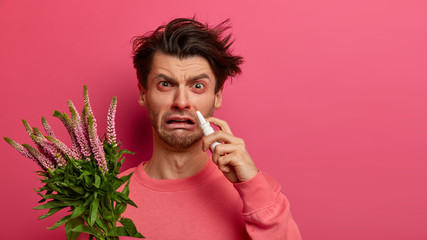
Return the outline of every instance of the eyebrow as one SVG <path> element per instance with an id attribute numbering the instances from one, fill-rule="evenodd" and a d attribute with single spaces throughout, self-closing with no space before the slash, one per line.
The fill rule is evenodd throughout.
<path id="1" fill-rule="evenodd" d="M 204 73 L 197 75 L 189 78 L 187 81 L 193 81 L 205 78 L 210 79 L 208 75 Z M 159 78 L 160 78 L 174 83 L 178 81 L 177 80 L 166 75 L 162 74 L 158 74 L 154 77 Z"/>
<path id="2" fill-rule="evenodd" d="M 204 73 L 197 75 L 190 78 L 189 80 L 192 81 L 201 79 L 206 78 L 206 79 L 210 79 L 208 75 Z"/>

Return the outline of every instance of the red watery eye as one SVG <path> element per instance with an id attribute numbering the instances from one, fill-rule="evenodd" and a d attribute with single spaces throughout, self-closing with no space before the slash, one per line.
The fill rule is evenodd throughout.
<path id="1" fill-rule="evenodd" d="M 165 87 L 169 86 L 171 85 L 167 82 L 162 81 L 161 83 L 160 81 L 160 86 Z"/>

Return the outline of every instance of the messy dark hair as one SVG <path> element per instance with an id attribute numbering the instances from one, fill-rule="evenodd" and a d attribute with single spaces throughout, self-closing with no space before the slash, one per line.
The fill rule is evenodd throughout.
<path id="1" fill-rule="evenodd" d="M 137 73 L 137 77 L 140 84 L 145 90 L 148 87 L 147 80 L 148 75 L 152 67 L 152 61 L 155 53 L 159 52 L 182 59 L 193 56 L 201 56 L 207 60 L 216 78 L 215 92 L 222 88 L 226 79 L 241 73 L 240 65 L 243 61 L 243 57 L 230 54 L 230 47 L 232 43 L 230 34 L 222 36 L 224 32 L 230 28 L 228 19 L 211 28 L 206 24 L 202 24 L 194 19 L 182 18 L 177 18 L 165 25 L 158 27 L 155 31 L 133 38 L 133 63 Z"/>

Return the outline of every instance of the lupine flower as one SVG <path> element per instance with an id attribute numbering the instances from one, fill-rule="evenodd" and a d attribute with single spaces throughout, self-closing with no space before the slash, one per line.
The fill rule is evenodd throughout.
<path id="1" fill-rule="evenodd" d="M 74 133 L 73 124 L 71 120 L 66 113 L 61 113 L 58 111 L 54 111 L 53 117 L 54 116 L 58 118 L 59 118 L 66 128 L 71 138 L 73 147 L 72 150 L 75 156 L 79 159 L 82 157 L 79 145 L 77 141 L 76 137 Z"/>
<path id="2" fill-rule="evenodd" d="M 43 148 L 42 142 L 44 138 L 43 134 L 36 128 L 32 128 L 32 133 L 30 134 L 29 135 L 39 151 L 44 154 L 51 163 L 55 165 L 56 161 L 54 158 L 50 153 L 44 146 Z M 29 127 L 30 127 L 28 123 L 26 121 L 24 124 L 26 128 L 28 133 L 30 132 L 28 128 Z M 33 136 L 36 136 L 41 138 L 42 139 L 33 138 Z"/>
<path id="3" fill-rule="evenodd" d="M 85 107 L 87 106 L 87 111 L 88 109 L 87 116 L 87 120 L 91 114 L 92 117 L 93 116 L 94 116 L 93 112 L 91 108 L 89 96 L 88 92 L 87 87 L 88 86 L 84 85 L 84 92 L 83 90 L 84 94 L 83 95 Z M 93 119 L 93 125 L 95 129 L 97 126 L 95 116 Z"/>
<path id="4" fill-rule="evenodd" d="M 39 160 L 32 155 L 29 151 L 29 150 L 25 148 L 25 147 L 11 139 L 6 137 L 4 137 L 5 140 L 21 154 L 26 157 L 31 159 L 35 161 L 42 169 L 47 170 L 39 161 Z"/>
<path id="5" fill-rule="evenodd" d="M 102 170 L 104 173 L 108 170 L 102 143 L 101 142 L 98 137 L 96 128 L 94 126 L 93 117 L 94 116 L 90 115 L 88 121 L 88 127 L 90 139 L 91 147 L 92 147 L 92 151 L 97 162 L 98 166 L 100 166 Z"/>
<path id="6" fill-rule="evenodd" d="M 30 135 L 31 138 L 40 152 L 42 153 L 54 164 L 58 163 L 59 159 L 57 159 L 56 154 L 58 151 L 55 146 L 48 142 L 45 138 L 41 132 L 41 131 L 34 127 L 33 130 L 33 134 Z"/>
<path id="7" fill-rule="evenodd" d="M 34 127 L 33 130 L 33 135 L 35 135 L 39 137 L 44 138 L 43 133 L 42 135 L 41 131 Z"/>
<path id="8" fill-rule="evenodd" d="M 85 136 L 84 135 L 83 131 L 80 117 L 74 105 L 70 99 L 68 103 L 70 110 L 72 114 L 73 124 L 74 133 L 76 137 L 78 144 L 79 144 L 82 155 L 86 158 L 86 160 L 90 161 L 91 152 L 89 147 L 89 143 Z"/>
<path id="9" fill-rule="evenodd" d="M 53 137 L 56 138 L 55 134 L 54 133 L 46 119 L 43 116 L 42 119 L 42 123 L 45 130 L 47 134 L 48 135 Z"/>
<path id="10" fill-rule="evenodd" d="M 117 103 L 117 99 L 118 98 L 114 97 L 113 98 L 110 105 L 107 117 L 107 142 L 110 144 L 116 144 L 116 137 L 115 122 L 115 118 Z"/>
<path id="11" fill-rule="evenodd" d="M 82 130 L 86 139 L 89 139 L 89 134 L 87 126 L 88 126 L 88 117 L 89 115 L 87 110 L 86 107 L 85 107 L 82 112 L 81 118 L 81 122 Z"/>
<path id="12" fill-rule="evenodd" d="M 57 139 L 51 136 L 46 136 L 46 140 L 47 139 L 59 149 L 63 154 L 67 155 L 69 159 L 75 158 L 73 159 L 78 159 L 78 158 L 72 150 L 67 147 L 64 143 Z"/>
<path id="13" fill-rule="evenodd" d="M 44 155 L 52 162 L 52 160 L 60 167 L 65 166 L 66 164 L 65 160 L 61 154 L 56 147 L 56 146 L 49 142 L 43 137 L 42 137 L 35 135 L 31 135 L 31 137 L 43 150 Z"/>
<path id="14" fill-rule="evenodd" d="M 33 130 L 26 120 L 22 119 L 22 121 L 25 127 L 27 132 L 29 135 L 34 134 Z"/>
<path id="15" fill-rule="evenodd" d="M 28 150 L 31 154 L 33 156 L 34 156 L 43 167 L 44 169 L 53 171 L 55 167 L 54 166 L 45 156 L 36 149 L 35 148 L 31 146 L 26 144 L 22 144 L 22 146 Z"/>

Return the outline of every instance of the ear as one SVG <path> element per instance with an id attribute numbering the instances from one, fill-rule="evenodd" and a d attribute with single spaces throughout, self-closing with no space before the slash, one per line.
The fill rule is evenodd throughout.
<path id="1" fill-rule="evenodd" d="M 220 88 L 216 94 L 215 92 L 215 101 L 214 108 L 215 110 L 219 109 L 222 105 L 222 89 L 223 91 L 222 87 L 221 90 Z"/>
<path id="2" fill-rule="evenodd" d="M 146 91 L 144 87 L 138 82 L 139 95 L 138 103 L 142 106 L 145 106 L 146 102 Z"/>

